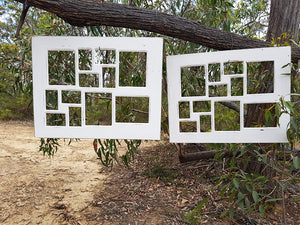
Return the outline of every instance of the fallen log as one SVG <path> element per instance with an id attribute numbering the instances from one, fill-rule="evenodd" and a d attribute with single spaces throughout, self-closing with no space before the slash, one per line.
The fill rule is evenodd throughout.
<path id="1" fill-rule="evenodd" d="M 215 155 L 220 151 L 214 150 L 210 150 L 208 151 L 193 152 L 191 153 L 179 154 L 179 159 L 180 163 L 183 163 L 193 161 L 210 159 L 215 157 Z M 299 157 L 300 155 L 300 150 L 295 149 L 292 151 L 286 151 L 286 156 L 285 160 L 291 160 L 292 157 Z M 229 157 L 233 155 L 227 150 L 224 150 L 224 154 L 225 153 L 223 157 Z M 283 158 L 283 156 L 277 158 L 277 160 L 282 160 Z"/>
<path id="2" fill-rule="evenodd" d="M 201 160 L 210 159 L 215 157 L 215 155 L 220 151 L 214 150 L 208 150 L 210 151 L 206 151 L 196 152 L 188 153 L 181 155 L 179 155 L 179 159 L 180 163 L 185 163 L 185 162 Z M 229 157 L 231 155 L 228 150 L 224 150 L 224 157 Z"/>

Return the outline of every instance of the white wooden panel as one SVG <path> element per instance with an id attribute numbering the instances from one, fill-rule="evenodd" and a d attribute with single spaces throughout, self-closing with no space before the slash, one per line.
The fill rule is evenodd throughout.
<path id="1" fill-rule="evenodd" d="M 290 67 L 285 65 L 291 62 L 291 51 L 290 47 L 272 47 L 268 48 L 250 49 L 242 50 L 224 51 L 184 55 L 168 56 L 167 61 L 168 96 L 170 141 L 177 143 L 274 143 L 287 142 L 286 131 L 289 121 L 289 116 L 285 114 L 280 117 L 280 127 L 244 127 L 244 104 L 248 104 L 253 103 L 257 104 L 262 103 L 278 103 L 281 96 L 288 101 L 290 90 L 290 76 L 285 74 L 290 74 Z M 199 118 L 197 121 L 197 132 L 180 132 L 179 121 L 195 121 L 195 113 L 190 110 L 190 119 L 179 119 L 179 115 L 178 102 L 189 101 L 191 105 L 193 101 L 211 101 L 211 112 L 204 115 L 211 115 L 212 119 L 212 128 L 210 132 L 199 132 Z M 247 94 L 247 62 L 261 62 L 263 61 L 274 61 L 274 89 L 273 93 L 267 93 Z M 238 101 L 240 104 L 240 129 L 236 131 L 215 131 L 214 116 L 214 103 L 221 101 Z M 205 80 L 206 96 L 181 96 L 181 67 L 205 66 Z M 227 96 L 217 97 L 209 97 L 208 90 L 208 86 L 214 84 L 225 84 L 230 88 L 230 78 L 237 77 L 243 78 L 243 96 L 231 96 L 229 90 Z M 221 63 L 221 81 L 215 82 L 208 82 L 208 71 L 207 66 L 212 63 Z M 243 62 L 243 73 L 231 75 L 224 75 L 224 63 L 235 61 Z"/>
<path id="2" fill-rule="evenodd" d="M 99 138 L 122 139 L 160 139 L 161 101 L 162 61 L 162 44 L 163 42 L 161 38 L 148 38 L 86 37 L 32 37 L 33 79 L 34 109 L 34 113 L 35 133 L 36 137 L 63 138 Z M 146 86 L 138 87 L 119 87 L 119 52 L 146 52 Z M 75 85 L 53 85 L 49 84 L 48 65 L 48 51 L 75 51 Z M 149 98 L 149 104 L 148 123 L 124 123 L 116 122 L 115 113 L 115 97 L 145 97 Z M 90 92 L 99 93 L 110 93 L 112 100 L 112 121 L 111 125 L 85 125 L 85 94 Z M 79 73 L 99 74 L 99 87 L 79 87 Z M 115 50 L 115 62 L 112 64 L 104 64 L 96 63 L 96 50 L 100 48 L 104 50 Z M 81 50 L 91 50 L 92 54 L 92 66 L 91 70 L 80 70 L 78 66 L 79 55 L 78 51 Z M 102 75 L 102 68 L 107 67 L 115 67 L 115 88 L 108 88 L 103 86 Z M 75 91 L 81 91 L 81 102 L 76 104 L 62 103 L 61 94 L 62 90 Z M 58 110 L 46 110 L 46 90 L 56 90 L 58 93 Z M 46 113 L 61 113 L 65 114 L 65 126 L 53 126 L 47 125 Z M 69 109 L 76 106 L 81 108 L 81 126 L 69 126 Z"/>

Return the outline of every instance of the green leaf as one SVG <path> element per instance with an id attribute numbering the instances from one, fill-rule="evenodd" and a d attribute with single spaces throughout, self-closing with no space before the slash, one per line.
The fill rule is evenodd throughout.
<path id="1" fill-rule="evenodd" d="M 261 217 L 264 217 L 265 212 L 265 208 L 264 205 L 260 205 L 259 208 L 259 212 L 260 210 Z"/>
<path id="2" fill-rule="evenodd" d="M 230 200 L 228 201 L 232 201 L 236 196 L 236 191 L 235 191 L 230 194 L 228 199 Z"/>
<path id="3" fill-rule="evenodd" d="M 283 199 L 281 198 L 274 198 L 272 199 L 268 199 L 264 202 L 270 202 L 281 201 Z"/>
<path id="4" fill-rule="evenodd" d="M 232 220 L 234 215 L 234 210 L 233 206 L 230 206 L 229 211 L 229 215 Z"/>
<path id="5" fill-rule="evenodd" d="M 233 183 L 236 188 L 239 189 L 239 181 L 235 178 L 233 178 Z"/>
<path id="6" fill-rule="evenodd" d="M 275 114 L 277 119 L 277 123 L 279 127 L 280 126 L 279 119 L 281 115 L 281 108 L 280 104 L 276 104 L 275 109 Z"/>
<path id="7" fill-rule="evenodd" d="M 244 215 L 245 211 L 244 202 L 243 200 L 238 203 L 238 204 Z"/>
<path id="8" fill-rule="evenodd" d="M 272 120 L 272 115 L 269 109 L 267 111 L 266 109 L 265 115 L 265 119 L 267 123 L 270 123 Z"/>
<path id="9" fill-rule="evenodd" d="M 289 95 L 294 96 L 300 96 L 300 94 L 296 93 L 292 93 Z M 299 62 L 300 62 L 300 61 L 299 60 Z M 299 67 L 300 67 L 300 66 L 299 65 Z"/>
<path id="10" fill-rule="evenodd" d="M 298 170 L 300 163 L 299 157 L 294 157 L 293 160 L 293 164 L 296 170 L 297 168 Z"/>
<path id="11" fill-rule="evenodd" d="M 223 211 L 220 215 L 221 218 L 226 216 L 228 212 L 227 211 Z"/>
<path id="12" fill-rule="evenodd" d="M 285 68 L 292 65 L 293 64 L 289 63 L 287 64 L 281 67 L 284 68 Z"/>
<path id="13" fill-rule="evenodd" d="M 290 119 L 290 122 L 292 126 L 295 130 L 298 130 L 297 119 L 296 118 L 292 116 Z"/>
<path id="14" fill-rule="evenodd" d="M 246 206 L 248 209 L 249 211 L 251 208 L 251 204 L 249 200 L 247 199 L 245 199 L 245 202 Z"/>
<path id="15" fill-rule="evenodd" d="M 246 184 L 246 188 L 248 192 L 252 192 L 252 186 L 251 186 L 248 184 Z"/>
<path id="16" fill-rule="evenodd" d="M 287 102 L 284 102 L 284 105 L 289 109 L 292 114 L 294 111 L 293 106 L 294 108 L 294 103 L 289 101 L 285 101 Z"/>
<path id="17" fill-rule="evenodd" d="M 244 200 L 245 194 L 244 194 L 241 192 L 239 192 L 238 195 L 238 200 L 237 201 L 239 202 Z"/>
<path id="18" fill-rule="evenodd" d="M 259 198 L 258 194 L 254 189 L 252 192 L 252 196 L 255 203 L 259 202 L 258 201 L 258 197 Z"/>
<path id="19" fill-rule="evenodd" d="M 204 205 L 206 205 L 206 204 L 208 200 L 208 198 L 203 198 L 205 199 L 201 200 L 197 207 L 198 212 L 201 212 Z"/>

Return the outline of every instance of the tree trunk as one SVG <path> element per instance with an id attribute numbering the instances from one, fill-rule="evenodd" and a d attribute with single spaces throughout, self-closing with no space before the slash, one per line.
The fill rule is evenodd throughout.
<path id="1" fill-rule="evenodd" d="M 275 43 L 282 44 L 282 41 L 286 41 L 289 42 L 292 38 L 297 44 L 299 41 L 299 34 L 300 12 L 300 0 L 288 0 L 284 1 L 280 0 L 271 0 L 270 16 L 267 37 L 267 41 L 271 42 L 273 38 L 276 39 Z M 277 38 L 281 36 L 284 32 L 290 35 L 288 39 L 279 41 Z"/>
<path id="2" fill-rule="evenodd" d="M 270 46 L 270 42 L 266 42 L 241 36 L 233 33 L 222 31 L 202 24 L 198 22 L 152 10 L 140 8 L 135 6 L 119 4 L 94 0 L 35 0 L 27 0 L 28 6 L 33 6 L 55 14 L 63 19 L 70 24 L 80 26 L 96 26 L 103 25 L 136 29 L 140 29 L 188 41 L 219 50 L 224 50 L 241 49 L 267 47 Z M 300 60 L 300 47 L 293 47 L 293 60 Z M 15 0 L 24 3 L 26 0 Z"/>
<path id="3" fill-rule="evenodd" d="M 280 0 L 272 0 L 271 2 L 270 15 L 267 36 L 267 42 L 274 42 L 278 45 L 282 45 L 286 43 L 292 44 L 291 40 L 294 40 L 297 44 L 299 41 L 300 5 L 300 0 L 288 0 L 284 1 Z M 248 115 L 244 124 L 248 127 L 254 123 L 262 126 L 265 122 L 265 117 L 264 113 L 271 105 L 267 103 L 264 107 L 255 105 L 250 106 L 247 111 Z M 273 91 L 274 81 L 269 79 L 266 75 L 258 88 L 260 93 L 269 93 Z M 273 69 L 270 65 L 266 65 L 268 66 L 262 68 L 257 72 L 261 75 L 266 71 L 273 73 Z"/>
<path id="4" fill-rule="evenodd" d="M 284 1 L 280 0 L 271 0 L 270 16 L 267 37 L 267 41 L 271 41 L 278 45 L 282 45 L 286 43 L 292 44 L 291 40 L 293 40 L 297 43 L 299 43 L 299 39 L 300 5 L 300 0 L 288 0 Z M 252 156 L 250 153 L 249 157 L 251 160 L 249 165 L 250 165 L 247 169 L 248 172 L 258 172 L 263 175 L 268 174 L 268 177 L 277 177 L 277 172 L 271 167 L 266 167 L 265 163 L 259 162 L 256 155 Z M 250 123 L 252 121 L 259 120 L 259 118 L 265 118 L 264 111 L 270 106 L 266 104 L 262 110 L 257 107 L 252 107 L 248 108 L 248 113 L 254 113 L 251 115 L 257 115 L 252 118 L 248 117 L 246 123 Z M 261 154 L 266 154 L 267 152 L 271 152 L 269 155 L 268 160 L 273 161 L 277 161 L 278 159 L 276 153 L 275 146 L 271 144 L 261 144 L 259 147 Z M 282 223 L 286 225 L 285 198 L 284 189 L 282 189 L 282 209 L 283 207 L 282 216 L 283 220 Z M 266 77 L 262 81 L 261 85 L 260 90 L 264 90 L 268 93 L 270 86 L 270 80 Z M 263 69 L 271 70 L 270 66 Z M 296 74 L 295 71 L 292 71 L 292 76 Z M 273 179 L 268 182 L 275 182 Z"/>

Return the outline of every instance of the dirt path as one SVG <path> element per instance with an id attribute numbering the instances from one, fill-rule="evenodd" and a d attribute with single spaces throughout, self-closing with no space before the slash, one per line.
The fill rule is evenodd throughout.
<path id="1" fill-rule="evenodd" d="M 67 143 L 61 142 L 63 146 L 56 154 L 54 158 L 50 159 L 38 151 L 39 139 L 34 137 L 34 130 L 32 122 L 0 122 L 0 224 L 62 224 L 63 218 L 69 216 L 69 221 L 73 219 L 71 215 L 76 215 L 76 220 L 83 224 L 88 224 L 84 218 L 80 218 L 79 212 L 88 206 L 93 199 L 94 194 L 93 190 L 102 186 L 101 184 L 106 176 L 99 173 L 101 167 L 93 150 L 91 140 L 83 140 L 77 143 L 74 141 L 70 147 Z"/>
<path id="2" fill-rule="evenodd" d="M 62 141 L 60 150 L 55 154 L 54 158 L 49 158 L 38 151 L 39 139 L 34 137 L 34 130 L 32 122 L 6 122 L 0 121 L 0 224 L 9 225 L 43 224 L 48 225 L 66 224 L 77 225 L 127 225 L 131 224 L 138 225 L 144 224 L 151 225 L 179 225 L 188 224 L 185 219 L 187 213 L 196 208 L 201 201 L 206 198 L 208 202 L 201 212 L 201 224 L 225 225 L 240 224 L 279 224 L 281 212 L 280 207 L 271 213 L 267 213 L 267 217 L 261 218 L 256 211 L 249 216 L 236 215 L 240 218 L 234 222 L 227 217 L 220 217 L 220 213 L 228 208 L 229 203 L 224 199 L 220 199 L 218 193 L 211 191 L 215 183 L 214 179 L 217 169 L 211 161 L 203 161 L 180 164 L 178 160 L 177 150 L 174 146 L 165 142 L 144 142 L 129 169 L 122 165 L 115 165 L 112 169 L 103 167 L 97 159 L 92 144 L 92 140 L 82 140 L 68 145 Z M 291 202 L 286 206 L 288 210 L 287 216 L 288 224 L 299 224 L 299 208 L 296 203 Z"/>

